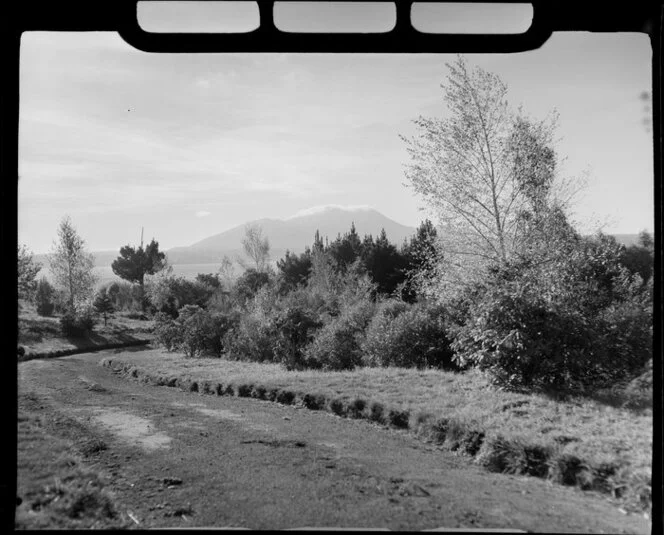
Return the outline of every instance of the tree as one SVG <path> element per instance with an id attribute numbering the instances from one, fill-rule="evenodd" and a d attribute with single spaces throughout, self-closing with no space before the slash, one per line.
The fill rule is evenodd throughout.
<path id="1" fill-rule="evenodd" d="M 56 288 L 61 291 L 65 304 L 71 312 L 81 305 L 91 297 L 94 291 L 96 277 L 93 270 L 94 266 L 94 256 L 87 251 L 85 242 L 78 234 L 70 219 L 67 215 L 61 222 L 58 231 L 58 241 L 54 242 L 48 258 L 50 266 L 50 270 L 53 275 Z"/>
<path id="2" fill-rule="evenodd" d="M 306 284 L 312 268 L 312 261 L 310 248 L 306 248 L 305 252 L 298 255 L 287 250 L 285 256 L 281 259 L 277 261 L 277 267 L 282 277 L 282 286 L 287 290 L 291 290 L 301 284 Z"/>
<path id="3" fill-rule="evenodd" d="M 335 262 L 339 270 L 344 271 L 360 257 L 362 249 L 362 243 L 353 222 L 349 232 L 345 233 L 343 237 L 338 236 L 335 241 L 331 243 L 327 249 L 331 257 Z"/>
<path id="4" fill-rule="evenodd" d="M 397 250 L 396 246 L 389 242 L 385 230 L 382 229 L 380 235 L 375 241 L 366 239 L 363 245 L 362 252 L 362 261 L 366 270 L 376 284 L 378 292 L 387 295 L 392 294 L 405 279 L 406 257 Z"/>
<path id="5" fill-rule="evenodd" d="M 638 273 L 646 284 L 652 275 L 654 268 L 654 243 L 652 238 L 648 232 L 642 231 L 639 235 L 639 241 L 638 245 L 632 245 L 622 250 L 620 260 L 622 265 L 626 267 L 631 273 Z"/>
<path id="6" fill-rule="evenodd" d="M 37 314 L 43 316 L 51 316 L 54 310 L 54 303 L 53 301 L 55 290 L 45 277 L 42 277 L 38 282 L 35 293 L 35 301 Z"/>
<path id="7" fill-rule="evenodd" d="M 437 276 L 454 284 L 482 274 L 486 266 L 496 262 L 504 264 L 529 241 L 529 231 L 538 226 L 523 224 L 537 217 L 545 218 L 556 201 L 554 182 L 557 156 L 551 146 L 555 129 L 555 115 L 551 120 L 536 122 L 511 111 L 506 100 L 507 86 L 499 77 L 480 68 L 470 69 L 461 55 L 453 64 L 448 64 L 449 74 L 443 90 L 449 113 L 445 118 L 418 118 L 415 122 L 418 134 L 410 140 L 402 136 L 411 159 L 406 171 L 407 183 L 439 216 L 443 233 L 441 237 L 444 269 Z"/>
<path id="8" fill-rule="evenodd" d="M 159 251 L 159 244 L 153 239 L 144 250 L 143 243 L 136 249 L 128 244 L 120 249 L 120 255 L 112 264 L 112 269 L 114 273 L 123 279 L 133 283 L 138 283 L 142 288 L 144 285 L 145 275 L 152 275 L 162 270 L 165 266 L 165 253 Z"/>
<path id="9" fill-rule="evenodd" d="M 255 265 L 256 272 L 263 272 L 267 269 L 270 257 L 270 247 L 268 238 L 263 236 L 262 228 L 258 225 L 247 225 L 245 228 L 245 236 L 242 241 L 243 248 L 248 257 L 252 260 Z"/>
<path id="10" fill-rule="evenodd" d="M 37 285 L 36 277 L 42 266 L 34 261 L 32 252 L 24 245 L 18 246 L 17 257 L 18 289 L 18 296 L 22 299 L 31 299 L 34 295 Z"/>
<path id="11" fill-rule="evenodd" d="M 114 307 L 110 297 L 107 292 L 102 290 L 97 295 L 93 303 L 93 306 L 97 312 L 103 316 L 104 320 L 104 325 L 108 324 L 107 323 L 107 315 L 114 313 Z"/>
<path id="12" fill-rule="evenodd" d="M 425 219 L 418 227 L 415 234 L 402 246 L 402 254 L 405 258 L 405 266 L 403 270 L 405 278 L 401 294 L 403 299 L 409 302 L 414 302 L 421 293 L 421 289 L 425 286 L 439 260 L 438 234 L 436 228 L 429 219 Z"/>
<path id="13" fill-rule="evenodd" d="M 219 274 L 214 274 L 208 273 L 206 274 L 202 273 L 198 273 L 195 278 L 196 282 L 206 285 L 214 289 L 219 289 L 221 286 L 221 282 L 219 278 Z"/>

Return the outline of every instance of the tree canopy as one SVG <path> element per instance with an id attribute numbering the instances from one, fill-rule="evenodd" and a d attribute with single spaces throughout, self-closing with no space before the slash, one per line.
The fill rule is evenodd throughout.
<path id="1" fill-rule="evenodd" d="M 123 279 L 133 283 L 137 283 L 142 286 L 144 285 L 145 275 L 152 275 L 162 270 L 165 265 L 165 253 L 159 251 L 159 244 L 153 238 L 150 243 L 144 249 L 142 244 L 137 248 L 127 245 L 120 249 L 120 255 L 112 264 L 112 269 L 114 273 Z"/>
<path id="2" fill-rule="evenodd" d="M 70 219 L 67 215 L 61 222 L 58 231 L 58 241 L 54 242 L 48 258 L 51 272 L 54 278 L 56 288 L 60 291 L 65 305 L 71 310 L 81 305 L 91 297 L 94 291 L 95 283 L 97 279 L 93 271 L 94 265 L 94 256 L 88 252 L 84 240 L 79 236 Z"/>
<path id="3" fill-rule="evenodd" d="M 434 210 L 440 221 L 444 268 L 439 274 L 440 279 L 454 283 L 482 273 L 487 264 L 504 263 L 514 256 L 552 236 L 552 223 L 562 224 L 561 197 L 556 179 L 557 157 L 553 144 L 556 122 L 556 115 L 542 121 L 533 121 L 520 110 L 513 111 L 506 100 L 507 86 L 499 77 L 478 67 L 471 69 L 461 55 L 454 63 L 447 65 L 449 72 L 443 91 L 448 113 L 444 117 L 418 118 L 415 122 L 417 135 L 409 139 L 402 136 L 411 160 L 406 169 L 407 184 Z"/>
<path id="4" fill-rule="evenodd" d="M 37 286 L 37 282 L 36 277 L 42 266 L 38 263 L 34 261 L 32 252 L 24 245 L 18 246 L 17 257 L 18 297 L 24 299 L 29 299 L 33 297 Z"/>

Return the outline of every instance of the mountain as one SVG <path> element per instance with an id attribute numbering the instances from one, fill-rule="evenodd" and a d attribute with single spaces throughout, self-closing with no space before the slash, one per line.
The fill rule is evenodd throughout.
<path id="1" fill-rule="evenodd" d="M 347 233 L 354 222 L 357 233 L 361 238 L 366 234 L 371 234 L 376 238 L 384 227 L 388 238 L 393 243 L 400 246 L 404 240 L 414 234 L 415 228 L 399 224 L 371 208 L 363 207 L 351 209 L 337 206 L 328 206 L 305 210 L 288 219 L 260 219 L 246 223 L 258 225 L 263 229 L 263 235 L 269 239 L 272 259 L 281 258 L 287 249 L 296 253 L 303 252 L 306 246 L 312 246 L 317 229 L 324 241 L 327 236 L 330 242 L 336 239 L 337 235 Z M 226 231 L 209 237 L 186 247 L 177 247 L 166 251 L 169 263 L 174 264 L 219 262 L 224 255 L 228 255 L 232 258 L 242 252 L 242 240 L 245 234 L 245 225 L 240 225 Z"/>

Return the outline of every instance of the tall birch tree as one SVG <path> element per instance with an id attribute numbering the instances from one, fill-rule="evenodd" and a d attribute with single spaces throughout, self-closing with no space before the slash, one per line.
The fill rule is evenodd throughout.
<path id="1" fill-rule="evenodd" d="M 64 303 L 71 311 L 79 307 L 93 296 L 96 277 L 93 271 L 94 265 L 94 256 L 88 252 L 84 241 L 73 226 L 70 218 L 66 216 L 61 222 L 58 231 L 58 240 L 54 242 L 48 258 L 51 272 L 54 278 L 55 286 L 62 294 Z"/>
<path id="2" fill-rule="evenodd" d="M 441 85 L 448 113 L 443 117 L 420 117 L 414 121 L 417 133 L 413 138 L 402 137 L 411 160 L 404 170 L 408 185 L 423 198 L 439 219 L 439 234 L 443 260 L 437 271 L 437 280 L 457 284 L 475 277 L 480 277 L 488 264 L 503 265 L 533 243 L 535 230 L 543 237 L 544 222 L 561 207 L 554 195 L 557 164 L 557 156 L 553 147 L 556 117 L 539 122 L 527 118 L 521 111 L 513 112 L 506 99 L 507 86 L 499 77 L 478 67 L 471 69 L 461 55 L 448 68 L 447 84 Z"/>

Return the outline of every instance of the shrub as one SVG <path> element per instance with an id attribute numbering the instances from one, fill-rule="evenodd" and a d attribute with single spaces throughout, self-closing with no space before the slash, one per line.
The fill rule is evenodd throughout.
<path id="1" fill-rule="evenodd" d="M 295 306 L 286 308 L 278 313 L 275 319 L 275 327 L 277 336 L 274 348 L 275 359 L 285 365 L 288 370 L 309 368 L 304 357 L 304 348 L 312 341 L 314 332 L 322 326 L 322 322 L 318 320 L 305 309 Z"/>
<path id="2" fill-rule="evenodd" d="M 572 379 L 582 380 L 585 371 L 591 371 L 588 364 L 593 336 L 589 322 L 580 314 L 551 307 L 541 297 L 507 287 L 498 286 L 489 288 L 482 299 L 473 304 L 469 320 L 455 332 L 455 339 L 452 347 L 461 363 L 470 362 L 490 372 L 496 382 L 511 386 L 528 386 L 535 385 L 561 387 L 568 385 Z"/>
<path id="3" fill-rule="evenodd" d="M 382 306 L 369 325 L 361 345 L 363 362 L 367 365 L 374 366 L 429 367 L 452 369 L 456 367 L 451 359 L 453 355 L 445 327 L 442 307 L 420 303 L 412 305 L 397 301 Z"/>
<path id="4" fill-rule="evenodd" d="M 234 285 L 233 292 L 241 303 L 247 303 L 256 295 L 261 288 L 268 285 L 271 281 L 270 273 L 256 270 L 250 268 L 245 271 L 237 280 Z"/>
<path id="5" fill-rule="evenodd" d="M 69 337 L 85 337 L 93 330 L 95 323 L 95 318 L 93 313 L 89 308 L 81 312 L 77 312 L 70 310 L 65 312 L 65 313 L 61 318 L 60 322 L 63 335 Z"/>
<path id="6" fill-rule="evenodd" d="M 115 281 L 102 287 L 100 291 L 104 292 L 108 295 L 115 310 L 120 311 L 142 311 L 142 298 L 139 287 L 138 291 L 135 287 L 138 286 L 125 281 Z"/>
<path id="7" fill-rule="evenodd" d="M 258 317 L 252 314 L 246 314 L 239 319 L 238 323 L 230 328 L 223 337 L 222 342 L 227 352 L 237 359 L 261 362 L 274 360 L 274 352 L 273 347 L 276 334 L 273 324 L 269 319 L 262 317 Z"/>
<path id="8" fill-rule="evenodd" d="M 333 319 L 319 330 L 313 340 L 302 352 L 303 360 L 310 368 L 321 368 L 325 370 L 335 370 L 352 369 L 361 364 L 360 340 L 363 335 L 363 331 L 370 320 L 374 305 L 370 300 L 358 304 L 338 317 Z"/>
<path id="9" fill-rule="evenodd" d="M 184 351 L 185 355 L 192 358 L 199 355 L 205 350 L 206 346 L 207 337 L 210 330 L 210 319 L 198 305 L 187 305 L 178 310 L 178 322 L 182 325 L 181 336 L 177 349 Z"/>
<path id="10" fill-rule="evenodd" d="M 606 387 L 634 376 L 652 355 L 652 297 L 649 284 L 643 285 L 639 275 L 631 275 L 618 262 L 616 248 L 611 241 L 601 238 L 582 242 L 569 252 L 569 258 L 559 258 L 556 263 L 539 263 L 528 259 L 489 270 L 487 281 L 467 292 L 468 302 L 463 314 L 458 314 L 452 332 L 454 340 L 453 347 L 459 360 L 487 369 L 498 383 L 510 386 L 533 386 L 560 389 L 592 390 Z"/>
<path id="11" fill-rule="evenodd" d="M 93 304 L 94 309 L 104 318 L 104 325 L 106 325 L 108 315 L 112 315 L 115 311 L 111 300 L 109 296 L 106 291 L 102 290 L 97 293 L 95 297 Z"/>
<path id="12" fill-rule="evenodd" d="M 54 301 L 55 289 L 44 276 L 38 282 L 36 287 L 35 296 L 36 311 L 41 316 L 50 316 L 53 314 L 55 306 Z"/>
<path id="13" fill-rule="evenodd" d="M 154 333 L 158 342 L 166 348 L 168 352 L 175 350 L 180 344 L 182 340 L 182 325 L 166 313 L 158 313 L 155 317 L 155 324 Z"/>
<path id="14" fill-rule="evenodd" d="M 153 312 L 164 312 L 175 318 L 178 314 L 178 310 L 187 305 L 195 305 L 201 308 L 205 308 L 208 300 L 211 298 L 215 291 L 213 287 L 199 281 L 190 281 L 181 276 L 175 276 L 166 274 L 158 276 L 146 283 L 146 296 Z"/>

